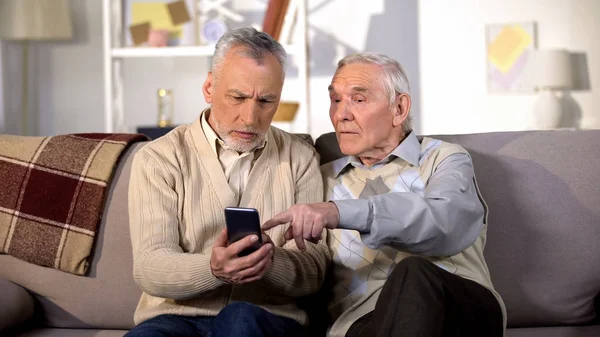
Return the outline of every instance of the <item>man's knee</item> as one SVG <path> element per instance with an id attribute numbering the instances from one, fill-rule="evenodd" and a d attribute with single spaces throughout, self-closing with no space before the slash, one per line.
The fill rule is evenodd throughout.
<path id="1" fill-rule="evenodd" d="M 302 326 L 294 320 L 275 315 L 260 307 L 249 303 L 241 302 L 234 302 L 221 310 L 213 322 L 212 331 L 212 336 L 288 336 L 303 336 L 303 331 Z"/>
<path id="2" fill-rule="evenodd" d="M 394 268 L 394 269 L 388 278 L 388 280 L 404 279 L 402 280 L 411 279 L 416 279 L 421 280 L 430 276 L 435 270 L 436 266 L 428 260 L 422 257 L 416 256 L 410 256 L 400 261 Z"/>
<path id="3" fill-rule="evenodd" d="M 263 309 L 255 305 L 244 302 L 235 302 L 228 305 L 220 311 L 213 322 L 213 334 L 218 335 L 223 335 L 240 336 L 249 335 L 253 336 L 260 335 L 259 331 L 261 330 L 260 323 L 264 314 Z"/>
<path id="4" fill-rule="evenodd" d="M 175 335 L 186 336 L 191 335 L 189 329 L 185 329 L 181 330 L 181 322 L 182 318 L 174 315 L 164 314 L 166 315 L 160 315 L 150 319 L 138 325 L 129 331 L 124 337 L 165 337 Z"/>
<path id="5" fill-rule="evenodd" d="M 263 309 L 253 304 L 245 302 L 235 302 L 228 305 L 223 308 L 219 314 L 219 316 L 226 316 L 231 319 L 244 319 L 257 318 L 263 313 Z"/>
<path id="6" fill-rule="evenodd" d="M 228 305 L 220 311 L 216 318 L 215 324 L 219 325 L 220 329 L 224 328 L 224 324 L 229 326 L 228 329 L 234 328 L 235 329 L 254 329 L 262 319 L 266 312 L 261 308 L 255 305 L 245 302 L 235 302 Z"/>

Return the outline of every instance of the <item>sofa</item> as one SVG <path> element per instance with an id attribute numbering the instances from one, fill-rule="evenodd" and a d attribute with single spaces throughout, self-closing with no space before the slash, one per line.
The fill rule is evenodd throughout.
<path id="1" fill-rule="evenodd" d="M 472 156 L 479 185 L 490 211 L 485 254 L 494 285 L 504 299 L 508 314 L 507 337 L 551 337 L 600 336 L 600 315 L 595 315 L 598 309 L 600 286 L 600 131 L 567 131 L 533 131 L 434 136 L 440 139 L 460 144 L 468 150 Z M 133 326 L 133 314 L 141 293 L 132 278 L 132 259 L 127 210 L 127 193 L 132 157 L 145 143 L 137 143 L 130 147 L 121 158 L 110 186 L 90 270 L 86 276 L 78 276 L 24 262 L 9 255 L 0 255 L 0 336 L 85 336 L 104 337 L 121 336 Z M 314 143 L 323 163 L 341 156 L 334 134 L 323 134 Z"/>

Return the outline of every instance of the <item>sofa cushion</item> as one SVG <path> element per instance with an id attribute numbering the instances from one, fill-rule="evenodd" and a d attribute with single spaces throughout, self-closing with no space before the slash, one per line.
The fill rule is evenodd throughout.
<path id="1" fill-rule="evenodd" d="M 137 143 L 130 147 L 116 169 L 113 181 L 108 191 L 107 200 L 99 230 L 93 258 L 90 265 L 90 270 L 87 276 L 79 276 L 31 264 L 7 255 L 0 255 L 0 278 L 5 278 L 22 285 L 31 291 L 35 296 L 43 313 L 44 325 L 52 327 L 79 328 L 128 329 L 134 326 L 133 315 L 142 292 L 133 280 L 132 272 L 133 266 L 128 217 L 128 188 L 131 162 L 134 154 L 144 143 Z"/>
<path id="2" fill-rule="evenodd" d="M 30 319 L 33 315 L 35 306 L 33 297 L 22 287 L 14 283 L 4 279 L 0 279 L 0 332 L 6 331 L 18 327 Z"/>
<path id="3" fill-rule="evenodd" d="M 445 140 L 461 144 L 471 153 L 481 191 L 490 209 L 488 239 L 485 254 L 495 287 L 503 297 L 507 307 L 509 326 L 526 326 L 588 323 L 595 318 L 594 299 L 600 291 L 600 191 L 598 183 L 600 179 L 600 131 L 545 131 L 541 132 L 522 132 L 438 137 Z"/>
<path id="4" fill-rule="evenodd" d="M 472 156 L 480 189 L 490 209 L 485 255 L 494 286 L 504 299 L 507 309 L 509 327 L 515 327 L 589 323 L 595 317 L 594 298 L 600 291 L 600 192 L 599 184 L 600 178 L 600 131 L 530 131 L 432 137 L 463 145 Z M 341 155 L 333 133 L 317 138 L 316 145 L 324 163 Z"/>

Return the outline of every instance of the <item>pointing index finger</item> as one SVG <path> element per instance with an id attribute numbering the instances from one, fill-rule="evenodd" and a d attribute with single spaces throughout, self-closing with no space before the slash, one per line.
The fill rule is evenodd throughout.
<path id="1" fill-rule="evenodd" d="M 264 223 L 262 227 L 263 230 L 268 230 L 277 226 L 291 222 L 293 218 L 291 212 L 287 211 L 286 211 L 276 215 L 272 218 Z"/>

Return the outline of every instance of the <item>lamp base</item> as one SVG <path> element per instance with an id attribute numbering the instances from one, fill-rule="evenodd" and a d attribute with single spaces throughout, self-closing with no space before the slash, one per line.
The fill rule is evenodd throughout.
<path id="1" fill-rule="evenodd" d="M 559 98 L 554 91 L 548 90 L 543 90 L 540 94 L 534 105 L 535 126 L 538 129 L 546 130 L 559 128 L 561 124 L 563 116 L 563 109 Z"/>

